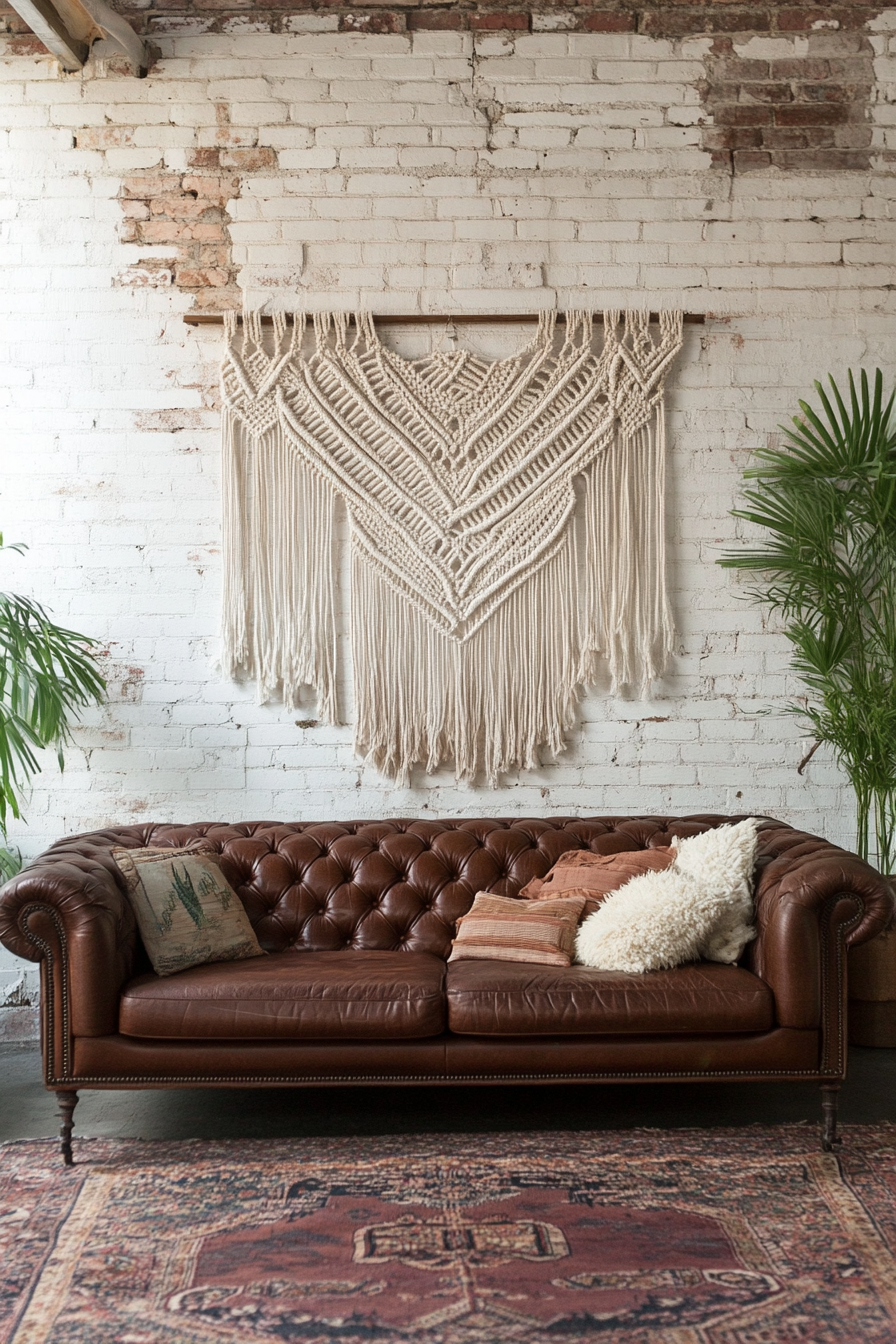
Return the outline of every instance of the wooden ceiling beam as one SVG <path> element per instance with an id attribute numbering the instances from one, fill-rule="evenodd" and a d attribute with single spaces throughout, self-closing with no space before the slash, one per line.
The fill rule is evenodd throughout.
<path id="1" fill-rule="evenodd" d="M 105 37 L 129 59 L 136 73 L 142 78 L 147 73 L 150 59 L 146 44 L 123 17 L 115 12 L 105 0 L 8 0 L 12 7 L 68 72 L 77 72 L 86 64 L 93 41 Z"/>
<path id="2" fill-rule="evenodd" d="M 10 4 L 52 55 L 58 59 L 64 70 L 74 73 L 83 67 L 89 54 L 90 44 L 71 33 L 49 0 L 10 0 Z"/>

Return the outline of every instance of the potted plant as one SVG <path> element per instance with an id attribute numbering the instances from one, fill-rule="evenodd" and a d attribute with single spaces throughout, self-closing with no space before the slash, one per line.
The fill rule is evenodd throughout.
<path id="1" fill-rule="evenodd" d="M 60 768 L 64 765 L 63 749 L 69 739 L 71 722 L 82 708 L 102 701 L 105 685 L 87 637 L 52 623 L 43 607 L 31 599 L 9 593 L 0 593 L 0 833 L 5 842 L 10 818 L 22 818 L 21 799 L 34 775 L 42 769 L 36 752 L 45 747 L 55 747 Z M 18 852 L 4 845 L 0 847 L 0 881 L 14 875 L 21 863 Z M 0 533 L 0 550 L 25 551 L 21 544 L 5 546 Z"/>
<path id="2" fill-rule="evenodd" d="M 731 512 L 770 534 L 763 544 L 725 553 L 717 563 L 761 577 L 749 594 L 779 616 L 793 651 L 793 666 L 805 686 L 805 694 L 786 708 L 807 726 L 816 740 L 799 769 L 822 743 L 830 746 L 856 793 L 856 851 L 887 875 L 896 872 L 896 430 L 892 418 L 895 392 L 884 402 L 882 371 L 875 371 L 873 393 L 864 369 L 857 382 L 850 370 L 846 398 L 830 377 L 830 395 L 816 382 L 820 410 L 800 400 L 800 416 L 783 430 L 784 446 L 759 449 L 745 476 L 744 506 Z M 851 1005 L 851 1037 L 856 1043 L 896 1045 L 896 931 L 888 930 L 849 958 L 857 998 Z"/>

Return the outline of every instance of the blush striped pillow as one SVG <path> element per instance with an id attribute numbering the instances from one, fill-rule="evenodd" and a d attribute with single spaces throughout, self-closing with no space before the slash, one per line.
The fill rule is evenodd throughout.
<path id="1" fill-rule="evenodd" d="M 480 891 L 469 912 L 458 920 L 456 936 L 448 960 L 479 959 L 526 962 L 563 966 L 570 965 L 574 951 L 577 927 L 585 902 L 582 896 L 529 903 Z"/>
<path id="2" fill-rule="evenodd" d="M 541 901 L 545 899 L 578 895 L 586 899 L 586 916 L 592 914 L 600 905 L 606 896 L 624 886 L 627 882 L 648 872 L 663 871 L 674 863 L 675 851 L 670 847 L 657 847 L 650 849 L 620 852 L 603 856 L 589 851 L 572 851 L 562 854 L 544 879 L 533 878 L 519 893 L 520 898 Z"/>

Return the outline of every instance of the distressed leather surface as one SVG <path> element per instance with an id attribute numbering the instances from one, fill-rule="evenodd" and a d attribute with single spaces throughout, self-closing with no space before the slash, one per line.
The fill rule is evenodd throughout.
<path id="1" fill-rule="evenodd" d="M 117 1035 L 81 1038 L 74 1042 L 74 1077 L 121 1086 L 159 1083 L 221 1085 L 245 1084 L 286 1085 L 307 1080 L 360 1081 L 440 1080 L 445 1074 L 445 1036 L 394 1041 L 362 1040 L 175 1041 L 139 1039 Z"/>
<path id="2" fill-rule="evenodd" d="M 638 1078 L 727 1076 L 794 1076 L 819 1070 L 819 1033 L 777 1028 L 765 1033 L 631 1036 L 540 1036 L 497 1039 L 493 1037 L 448 1035 L 445 1046 L 447 1072 L 452 1075 L 543 1078 L 605 1075 Z"/>
<path id="3" fill-rule="evenodd" d="M 688 836 L 740 818 L 700 814 L 692 817 L 564 817 L 521 819 L 406 819 L 312 823 L 249 822 L 119 827 L 64 839 L 45 853 L 0 891 L 0 941 L 16 954 L 42 962 L 46 986 L 45 1061 L 48 1079 L 70 1077 L 78 1041 L 91 1037 L 118 1040 L 119 1005 L 124 983 L 150 969 L 136 934 L 120 876 L 109 854 L 112 846 L 182 845 L 201 836 L 221 855 L 225 874 L 239 893 L 264 950 L 274 953 L 358 952 L 423 953 L 446 958 L 457 918 L 468 910 L 478 889 L 514 896 L 532 877 L 543 877 L 561 853 L 577 847 L 606 855 L 668 845 L 673 836 Z M 765 821 L 760 829 L 757 881 L 757 939 L 747 947 L 742 964 L 771 987 L 778 1026 L 820 1035 L 824 1072 L 842 1073 L 844 1057 L 844 979 L 846 947 L 866 942 L 890 922 L 893 905 L 891 892 L 876 873 L 854 855 L 778 822 Z M 629 1033 L 633 1070 L 641 1047 Z M 483 1049 L 509 1051 L 510 1040 Z"/>
<path id="4" fill-rule="evenodd" d="M 503 1038 L 451 1035 L 395 1042 L 379 1041 L 148 1041 L 116 1035 L 78 1039 L 74 1044 L 74 1077 L 80 1081 L 112 1086 L 271 1084 L 372 1082 L 562 1080 L 608 1077 L 678 1078 L 776 1076 L 810 1076 L 818 1071 L 818 1032 L 777 1028 L 762 1034 L 650 1036 L 548 1036 Z"/>
<path id="5" fill-rule="evenodd" d="M 119 1029 L 122 1035 L 172 1039 L 398 1039 L 439 1035 L 445 1027 L 444 960 L 428 953 L 368 952 L 302 953 L 291 951 L 229 963 L 201 965 L 168 977 L 141 975 L 125 986 L 121 999 Z"/>
<path id="6" fill-rule="evenodd" d="M 459 961 L 447 965 L 448 1027 L 454 1033 L 503 1036 L 620 1033 L 624 1034 L 762 1032 L 774 1026 L 774 1000 L 771 990 L 758 977 L 739 967 L 703 963 L 641 974 L 605 971 L 578 965 L 563 968 L 519 963 Z"/>

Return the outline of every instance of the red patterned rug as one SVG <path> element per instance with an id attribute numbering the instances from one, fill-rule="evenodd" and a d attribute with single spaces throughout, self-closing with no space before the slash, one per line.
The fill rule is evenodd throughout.
<path id="1" fill-rule="evenodd" d="M 770 1128 L 219 1142 L 76 1141 L 76 1167 L 65 1170 L 51 1142 L 13 1143 L 0 1148 L 0 1344 L 277 1344 L 761 1344 L 892 1344 L 896 1339 L 896 1126 L 848 1127 L 840 1160 L 820 1153 L 813 1128 Z"/>

